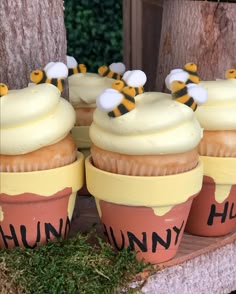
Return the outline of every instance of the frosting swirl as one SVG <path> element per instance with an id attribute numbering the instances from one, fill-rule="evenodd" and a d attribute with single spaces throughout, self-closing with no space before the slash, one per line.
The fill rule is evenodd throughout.
<path id="1" fill-rule="evenodd" d="M 74 107 L 78 107 L 80 106 L 87 107 L 96 106 L 96 97 L 102 93 L 105 89 L 110 88 L 114 79 L 103 77 L 95 73 L 80 73 L 72 75 L 68 78 L 69 86 L 69 99 L 71 103 Z"/>
<path id="2" fill-rule="evenodd" d="M 236 130 L 236 79 L 229 79 L 227 80 L 205 81 L 201 81 L 200 84 L 203 87 L 208 91 L 208 100 L 196 110 L 196 115 L 202 127 L 207 130 Z"/>
<path id="3" fill-rule="evenodd" d="M 75 123 L 75 112 L 70 103 L 63 98 L 60 97 L 60 91 L 54 86 L 50 84 L 41 84 L 22 89 L 9 91 L 7 96 L 3 96 L 0 100 L 0 125 L 1 129 L 0 154 L 11 155 L 16 155 L 28 153 L 38 149 L 55 143 L 63 139 L 71 130 Z"/>
<path id="4" fill-rule="evenodd" d="M 103 149 L 124 154 L 136 155 L 155 154 L 167 154 L 184 152 L 192 149 L 197 146 L 201 139 L 202 135 L 202 130 L 197 120 L 193 111 L 187 106 L 171 99 L 171 95 L 157 92 L 146 92 L 135 97 L 136 103 L 135 109 L 121 116 L 114 118 L 109 117 L 106 113 L 97 108 L 94 113 L 93 122 L 90 128 L 90 137 L 92 142 L 97 146 Z"/>

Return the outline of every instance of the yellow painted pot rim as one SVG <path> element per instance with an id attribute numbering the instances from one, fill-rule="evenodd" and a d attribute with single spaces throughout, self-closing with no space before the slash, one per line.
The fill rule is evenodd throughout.
<path id="1" fill-rule="evenodd" d="M 200 158 L 203 163 L 204 171 L 204 175 L 210 177 L 214 179 L 215 183 L 220 184 L 230 184 L 228 185 L 236 184 L 236 158 L 224 157 L 218 157 L 200 156 Z"/>
<path id="2" fill-rule="evenodd" d="M 193 170 L 180 174 L 164 176 L 153 176 L 149 177 L 139 176 L 132 176 L 120 175 L 100 170 L 93 166 L 91 162 L 91 155 L 85 159 L 86 175 L 86 179 L 88 191 L 97 199 L 119 204 L 135 206 L 157 207 L 164 206 L 171 206 L 185 202 L 192 196 L 198 194 L 202 187 L 203 173 L 203 165 L 200 160 L 199 163 Z"/>
<path id="3" fill-rule="evenodd" d="M 58 168 L 40 171 L 26 172 L 0 172 L 0 179 L 1 183 L 0 188 L 0 194 L 3 193 L 14 196 L 15 195 L 23 193 L 32 193 L 47 196 L 49 196 L 68 187 L 72 187 L 72 192 L 76 192 L 83 186 L 84 182 L 84 157 L 82 153 L 78 152 L 77 160 L 71 164 Z"/>

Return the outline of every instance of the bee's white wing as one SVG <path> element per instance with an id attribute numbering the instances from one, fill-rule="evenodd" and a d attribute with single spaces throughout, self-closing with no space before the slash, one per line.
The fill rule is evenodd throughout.
<path id="1" fill-rule="evenodd" d="M 111 71 L 115 73 L 122 74 L 125 72 L 125 68 L 126 69 L 124 64 L 120 62 L 118 63 L 114 63 L 110 64 L 109 68 L 110 68 Z"/>
<path id="2" fill-rule="evenodd" d="M 68 75 L 68 68 L 64 63 L 60 62 L 55 62 L 54 64 L 47 68 L 46 73 L 48 78 L 66 78 Z"/>
<path id="3" fill-rule="evenodd" d="M 208 93 L 206 89 L 202 87 L 197 85 L 189 84 L 188 86 L 187 84 L 188 90 L 189 95 L 193 98 L 198 105 L 205 103 L 208 97 Z"/>
<path id="4" fill-rule="evenodd" d="M 127 80 L 132 71 L 130 70 L 126 71 L 123 75 L 122 78 L 127 84 Z"/>
<path id="5" fill-rule="evenodd" d="M 66 57 L 67 61 L 67 67 L 69 68 L 73 68 L 77 67 L 78 64 L 75 58 L 71 56 L 68 56 Z"/>
<path id="6" fill-rule="evenodd" d="M 171 83 L 174 81 L 181 81 L 185 83 L 188 80 L 189 74 L 183 70 L 179 69 L 174 69 L 176 70 L 172 70 L 169 75 L 168 74 L 165 80 L 165 82 L 167 89 L 171 90 Z"/>
<path id="7" fill-rule="evenodd" d="M 139 70 L 132 70 L 125 78 L 125 82 L 126 82 L 128 86 L 133 87 L 138 87 L 142 86 L 146 83 L 147 79 L 147 77 L 145 73 L 143 71 Z"/>
<path id="8" fill-rule="evenodd" d="M 55 62 L 50 62 L 44 67 L 44 71 L 47 72 L 49 68 L 55 64 Z"/>
<path id="9" fill-rule="evenodd" d="M 123 96 L 120 92 L 114 89 L 109 89 L 106 89 L 102 94 L 97 97 L 96 102 L 97 107 L 102 111 L 107 112 L 112 110 L 117 106 L 119 105 L 122 100 Z"/>

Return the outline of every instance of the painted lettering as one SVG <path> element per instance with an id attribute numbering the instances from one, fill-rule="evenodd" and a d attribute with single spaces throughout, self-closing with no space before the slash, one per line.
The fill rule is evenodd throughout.
<path id="1" fill-rule="evenodd" d="M 9 225 L 10 233 L 11 231 L 11 236 L 7 235 L 4 234 L 6 233 L 4 233 L 2 228 L 0 225 L 0 231 L 1 237 L 3 241 L 5 248 L 7 249 L 9 248 L 7 240 L 12 240 L 14 242 L 14 246 L 16 247 L 20 245 L 19 244 L 16 234 L 15 230 L 13 226 L 14 225 Z"/>
<path id="2" fill-rule="evenodd" d="M 216 205 L 214 204 L 211 205 L 211 207 L 209 215 L 207 222 L 207 225 L 211 226 L 212 225 L 213 225 L 215 219 L 217 218 L 221 218 L 221 223 L 226 223 L 224 222 L 228 219 L 230 220 L 236 218 L 236 213 L 234 210 L 234 203 L 229 204 L 229 202 L 227 202 L 224 204 L 223 211 L 216 211 Z"/>
<path id="3" fill-rule="evenodd" d="M 55 238 L 60 238 L 60 237 L 64 238 L 68 236 L 70 229 L 70 221 L 68 217 L 67 218 L 64 224 L 63 219 L 59 219 L 59 226 L 58 230 L 50 223 L 41 223 L 39 220 L 36 225 L 35 236 L 35 240 L 32 244 L 32 240 L 29 243 L 29 232 L 27 235 L 27 226 L 23 225 L 20 225 L 19 229 L 19 233 L 17 233 L 17 231 L 11 223 L 9 226 L 10 233 L 9 235 L 5 234 L 1 225 L 0 226 L 0 241 L 2 238 L 2 242 L 7 250 L 8 247 L 9 249 L 11 242 L 14 248 L 15 247 L 19 247 L 21 242 L 23 247 L 32 249 L 35 248 L 40 241 L 45 238 L 47 243 L 48 242 Z M 30 238 L 32 239 L 32 238 L 32 234 Z M 64 231 L 63 229 L 64 226 Z"/>
<path id="4" fill-rule="evenodd" d="M 174 230 L 176 234 L 175 243 L 174 242 L 175 246 L 178 242 L 179 237 L 184 225 L 184 221 L 183 221 L 180 228 L 179 228 L 175 226 L 173 227 L 173 231 Z"/>
<path id="5" fill-rule="evenodd" d="M 231 206 L 229 218 L 232 219 L 236 218 L 236 210 L 234 213 L 234 204 L 233 202 Z"/>
<path id="6" fill-rule="evenodd" d="M 121 229 L 118 234 L 115 233 L 112 227 L 107 227 L 104 223 L 104 233 L 107 238 L 108 242 L 112 245 L 119 251 L 125 248 L 125 245 L 132 250 L 147 252 L 148 250 L 148 245 L 150 242 L 150 247 L 153 253 L 157 251 L 159 247 L 161 248 L 167 249 L 171 246 L 172 242 L 176 245 L 179 241 L 180 235 L 184 228 L 184 220 L 180 227 L 175 226 L 166 230 L 166 234 L 164 237 L 159 235 L 156 231 L 149 234 L 146 232 L 140 232 L 140 235 L 138 236 L 132 232 L 128 231 L 125 234 Z M 118 240 L 122 240 L 119 243 Z"/>
<path id="7" fill-rule="evenodd" d="M 132 250 L 134 250 L 135 246 L 134 248 L 134 244 L 135 242 L 138 247 L 139 247 L 142 252 L 147 252 L 147 237 L 145 232 L 142 232 L 142 241 L 141 241 L 132 233 L 128 231 L 127 234 L 129 242 L 129 248 Z"/>

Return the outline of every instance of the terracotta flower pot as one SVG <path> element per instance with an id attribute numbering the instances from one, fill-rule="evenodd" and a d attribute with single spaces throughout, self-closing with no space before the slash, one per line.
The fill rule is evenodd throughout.
<path id="1" fill-rule="evenodd" d="M 72 130 L 72 132 L 71 133 L 76 143 L 78 150 L 83 153 L 83 154 L 85 158 L 89 156 L 90 154 L 91 141 L 89 135 L 89 126 L 75 126 Z M 86 184 L 86 178 L 83 186 L 78 193 L 78 195 L 89 195 Z"/>
<path id="2" fill-rule="evenodd" d="M 32 172 L 12 173 L 0 173 L 1 180 L 0 195 L 0 248 L 11 248 L 16 247 L 33 248 L 46 243 L 59 237 L 66 238 L 70 229 L 70 224 L 74 208 L 76 193 L 82 187 L 84 179 L 84 158 L 82 153 L 78 153 L 78 159 L 72 164 L 62 167 L 49 170 Z"/>
<path id="3" fill-rule="evenodd" d="M 92 165 L 90 156 L 85 160 L 87 183 L 89 192 L 95 197 L 98 211 L 105 230 L 105 234 L 108 240 L 115 249 L 120 250 L 128 247 L 138 252 L 136 257 L 140 260 L 143 259 L 154 264 L 166 261 L 174 257 L 181 241 L 193 198 L 197 195 L 201 188 L 203 174 L 203 170 L 201 162 L 194 170 L 182 174 L 156 177 L 127 176 L 110 173 L 97 169 Z"/>
<path id="4" fill-rule="evenodd" d="M 207 236 L 222 236 L 231 232 L 236 226 L 236 158 L 224 158 L 201 156 L 204 166 L 204 177 L 202 189 L 198 196 L 194 199 L 186 227 L 186 231 L 194 235 Z"/>

